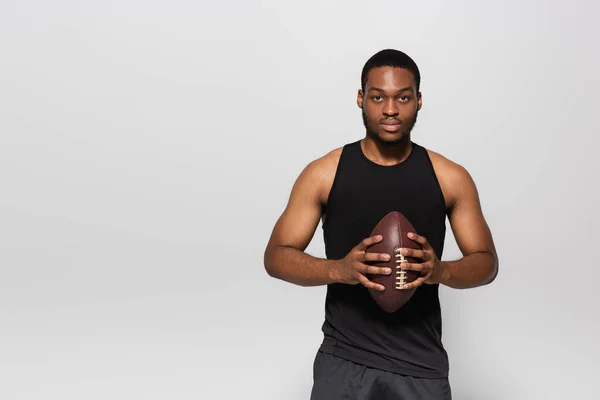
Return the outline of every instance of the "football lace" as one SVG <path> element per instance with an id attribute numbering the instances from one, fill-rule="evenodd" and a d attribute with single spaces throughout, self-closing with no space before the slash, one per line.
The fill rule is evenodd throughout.
<path id="1" fill-rule="evenodd" d="M 401 252 L 402 248 L 397 248 L 395 249 L 396 255 L 395 254 L 396 260 L 396 265 L 397 263 L 396 270 L 396 289 L 403 289 L 404 286 L 407 282 L 406 281 L 406 271 L 401 269 L 400 265 L 402 264 L 400 263 L 406 262 L 406 260 L 404 256 Z"/>

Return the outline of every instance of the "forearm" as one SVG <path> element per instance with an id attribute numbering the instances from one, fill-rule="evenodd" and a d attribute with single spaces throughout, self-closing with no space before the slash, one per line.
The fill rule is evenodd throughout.
<path id="1" fill-rule="evenodd" d="M 453 288 L 460 289 L 472 288 L 485 285 L 490 283 L 495 279 L 498 269 L 498 261 L 496 256 L 490 252 L 479 252 L 470 254 L 457 261 L 442 261 L 443 278 L 440 283 Z"/>
<path id="2" fill-rule="evenodd" d="M 266 251 L 264 259 L 265 269 L 270 276 L 301 286 L 315 286 L 324 285 L 336 282 L 335 277 L 335 269 L 337 265 L 337 261 L 324 259 L 315 257 L 297 249 L 285 246 L 277 246 Z"/>

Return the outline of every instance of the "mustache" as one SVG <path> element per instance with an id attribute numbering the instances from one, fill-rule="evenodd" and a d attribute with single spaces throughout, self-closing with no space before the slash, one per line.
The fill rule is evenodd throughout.
<path id="1" fill-rule="evenodd" d="M 381 120 L 380 119 L 380 123 L 394 123 L 401 124 L 404 122 L 396 118 L 392 117 L 387 117 Z"/>

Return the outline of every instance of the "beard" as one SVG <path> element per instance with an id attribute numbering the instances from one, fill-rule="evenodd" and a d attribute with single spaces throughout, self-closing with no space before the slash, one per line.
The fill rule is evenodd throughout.
<path id="1" fill-rule="evenodd" d="M 419 110 L 416 111 L 413 117 L 405 121 L 402 121 L 402 125 L 405 129 L 401 131 L 401 135 L 398 139 L 392 140 L 384 140 L 379 133 L 378 128 L 378 122 L 374 122 L 370 123 L 363 108 L 362 111 L 362 117 L 367 136 L 380 144 L 389 145 L 395 146 L 399 144 L 409 136 L 417 121 Z"/>

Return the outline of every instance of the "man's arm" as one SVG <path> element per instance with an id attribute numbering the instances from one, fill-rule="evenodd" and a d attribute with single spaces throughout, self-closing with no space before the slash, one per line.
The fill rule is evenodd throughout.
<path id="1" fill-rule="evenodd" d="M 367 248 L 382 240 L 381 236 L 366 237 L 359 243 L 341 260 L 328 260 L 308 255 L 304 251 L 312 239 L 322 213 L 322 205 L 326 202 L 336 171 L 339 152 L 334 151 L 326 156 L 311 163 L 304 169 L 294 184 L 287 206 L 275 225 L 264 254 L 264 266 L 270 276 L 302 286 L 318 286 L 332 283 L 359 284 L 377 290 L 384 290 L 384 287 L 369 280 L 367 274 L 391 274 L 391 269 L 373 266 L 368 263 L 379 261 L 388 261 L 391 255 L 365 252 Z"/>
<path id="2" fill-rule="evenodd" d="M 327 162 L 323 159 L 319 159 L 310 163 L 301 173 L 294 184 L 286 208 L 275 224 L 264 254 L 264 265 L 267 272 L 270 276 L 295 284 L 303 286 L 311 286 L 324 285 L 334 282 L 331 272 L 334 261 L 314 257 L 304 252 L 313 237 L 322 213 L 322 192 L 328 180 Z"/>
<path id="3" fill-rule="evenodd" d="M 449 191 L 452 199 L 452 205 L 448 212 L 448 216 L 455 239 L 463 257 L 456 261 L 441 261 L 441 276 L 440 283 L 453 288 L 464 289 L 490 284 L 497 277 L 499 262 L 491 232 L 482 212 L 479 195 L 475 184 L 469 173 L 462 166 L 454 165 L 447 175 Z"/>

